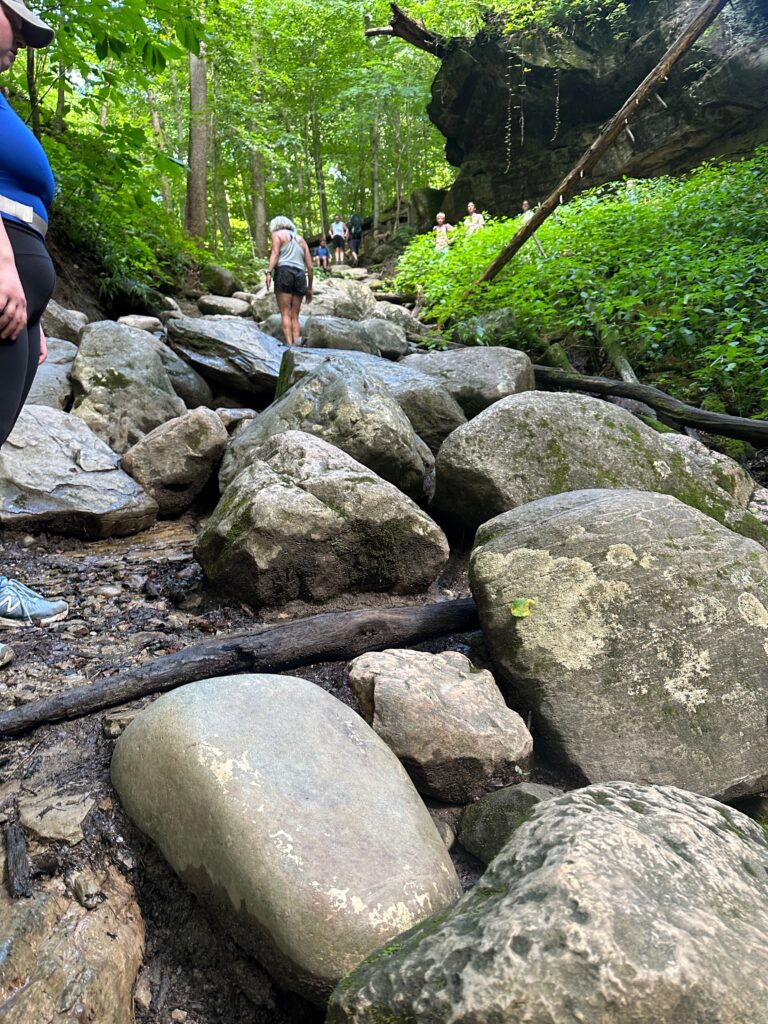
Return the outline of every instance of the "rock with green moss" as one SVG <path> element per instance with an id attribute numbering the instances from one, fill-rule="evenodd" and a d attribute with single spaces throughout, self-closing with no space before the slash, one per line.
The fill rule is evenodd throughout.
<path id="1" fill-rule="evenodd" d="M 404 364 L 439 380 L 460 405 L 468 418 L 472 418 L 500 399 L 535 388 L 532 362 L 525 353 L 504 347 L 470 347 L 441 352 L 437 351 L 410 355 L 403 360 Z"/>
<path id="2" fill-rule="evenodd" d="M 463 654 L 453 651 L 436 654 L 405 649 L 366 653 L 349 664 L 349 683 L 360 701 L 366 720 L 400 758 L 420 791 L 448 803 L 465 804 L 495 786 L 504 786 L 522 776 L 529 764 L 533 746 L 531 735 L 519 715 L 507 707 L 490 671 L 476 669 Z"/>
<path id="3" fill-rule="evenodd" d="M 253 322 L 237 319 L 228 319 L 179 317 L 168 322 L 168 341 L 172 348 L 213 386 L 227 392 L 260 399 L 270 399 L 274 393 L 284 346 L 275 339 L 261 331 Z"/>
<path id="4" fill-rule="evenodd" d="M 200 407 L 157 427 L 126 452 L 122 460 L 122 467 L 157 501 L 161 515 L 178 515 L 190 506 L 203 489 L 218 465 L 229 439 L 227 431 L 219 415 L 211 409 Z"/>
<path id="5" fill-rule="evenodd" d="M 427 590 L 447 561 L 449 550 L 445 537 L 427 514 L 401 492 L 342 451 L 316 436 L 296 431 L 286 431 L 249 448 L 249 463 L 230 483 L 199 538 L 195 553 L 209 581 L 257 605 L 279 605 L 295 599 L 322 602 L 345 592 L 384 591 L 403 594 Z"/>
<path id="6" fill-rule="evenodd" d="M 739 466 L 719 454 L 709 453 L 697 442 L 674 435 L 659 434 L 625 411 L 600 400 L 585 396 L 531 391 L 503 399 L 451 434 L 441 449 L 437 460 L 435 506 L 439 513 L 457 525 L 472 529 L 494 516 L 547 495 L 588 488 L 631 488 L 671 494 L 742 534 L 768 543 L 768 531 L 745 510 L 753 483 Z"/>
<path id="7" fill-rule="evenodd" d="M 460 894 L 458 879 L 444 845 L 422 801 L 395 756 L 355 712 L 311 682 L 289 676 L 243 675 L 199 681 L 161 697 L 133 721 L 117 742 L 112 764 L 112 781 L 130 818 L 154 841 L 173 868 L 215 914 L 225 928 L 283 984 L 319 1002 L 325 1001 L 336 982 L 378 947 L 426 917 L 453 904 Z"/>
<path id="8" fill-rule="evenodd" d="M 463 846 L 486 865 L 497 856 L 516 830 L 526 822 L 540 803 L 561 795 L 562 791 L 554 787 L 522 781 L 519 785 L 510 785 L 484 796 L 466 808 L 461 820 L 459 839 Z"/>
<path id="9" fill-rule="evenodd" d="M 204 266 L 200 272 L 200 282 L 203 288 L 218 296 L 231 296 L 236 292 L 241 290 L 241 284 L 232 272 L 226 268 L 211 263 Z"/>
<path id="10" fill-rule="evenodd" d="M 295 363 L 291 379 L 298 380 L 324 363 L 339 364 L 376 377 L 398 403 L 408 418 L 414 430 L 435 454 L 448 435 L 467 420 L 460 406 L 440 381 L 412 367 L 367 353 L 330 349 L 315 349 L 307 347 L 294 350 Z"/>
<path id="11" fill-rule="evenodd" d="M 424 922 L 377 952 L 338 985 L 331 999 L 326 1024 L 407 1024 L 458 1021 L 476 1024 L 560 1024 L 577 1021 L 593 1024 L 743 1024 L 764 1021 L 768 1002 L 768 899 L 765 882 L 768 865 L 768 841 L 760 827 L 735 810 L 680 789 L 617 782 L 585 788 L 544 802 L 514 835 L 477 884 L 453 908 Z"/>
<path id="12" fill-rule="evenodd" d="M 515 703 L 531 711 L 543 746 L 591 782 L 620 778 L 679 786 L 725 799 L 762 791 L 768 784 L 768 735 L 765 718 L 768 689 L 768 554 L 761 545 L 740 536 L 671 496 L 637 491 L 586 490 L 540 499 L 502 515 L 480 527 L 471 557 L 470 580 L 485 637 L 502 687 Z"/>
<path id="13" fill-rule="evenodd" d="M 175 393 L 168 374 L 147 333 L 141 330 L 109 321 L 100 321 L 86 326 L 81 333 L 79 348 L 72 369 L 71 378 L 75 397 L 73 413 L 80 418 L 117 453 L 121 454 L 158 425 L 183 414 L 186 410 L 185 404 Z"/>
<path id="14" fill-rule="evenodd" d="M 287 430 L 300 430 L 322 438 L 343 451 L 417 501 L 428 495 L 432 487 L 434 461 L 429 451 L 416 435 L 406 415 L 378 377 L 352 364 L 319 360 L 314 371 L 303 377 L 235 438 L 225 454 L 220 475 L 222 489 L 228 485 L 240 471 L 251 463 L 255 450 L 271 437 Z M 302 350 L 298 349 L 290 357 L 299 359 Z"/>

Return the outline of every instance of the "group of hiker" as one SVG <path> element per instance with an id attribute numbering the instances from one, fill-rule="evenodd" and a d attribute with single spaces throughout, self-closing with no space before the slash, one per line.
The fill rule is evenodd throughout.
<path id="1" fill-rule="evenodd" d="M 336 214 L 328 234 L 323 235 L 312 253 L 313 260 L 317 268 L 327 270 L 331 262 L 342 265 L 345 261 L 345 255 L 348 248 L 351 260 L 354 264 L 358 264 L 363 232 L 363 225 L 361 217 L 355 213 L 350 216 L 348 223 L 342 219 L 341 215 Z"/>

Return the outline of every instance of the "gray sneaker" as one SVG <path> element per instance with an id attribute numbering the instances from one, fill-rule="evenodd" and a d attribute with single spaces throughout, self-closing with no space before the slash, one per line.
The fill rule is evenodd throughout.
<path id="1" fill-rule="evenodd" d="M 12 627 L 48 624 L 65 618 L 68 613 L 68 604 L 63 601 L 49 601 L 18 581 L 4 576 L 0 576 L 0 627 Z"/>
<path id="2" fill-rule="evenodd" d="M 8 645 L 0 642 L 0 668 L 1 668 L 9 664 L 14 658 L 14 650 Z"/>

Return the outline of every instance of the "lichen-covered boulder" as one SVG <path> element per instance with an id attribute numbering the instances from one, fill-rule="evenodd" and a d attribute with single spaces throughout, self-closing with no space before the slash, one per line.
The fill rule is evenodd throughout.
<path id="1" fill-rule="evenodd" d="M 350 662 L 349 682 L 358 698 L 367 721 L 400 758 L 420 791 L 448 803 L 468 803 L 495 786 L 504 786 L 519 779 L 528 765 L 534 743 L 521 717 L 507 707 L 490 671 L 476 669 L 466 657 L 455 650 L 436 654 L 406 650 L 390 650 L 365 654 Z"/>
<path id="2" fill-rule="evenodd" d="M 190 506 L 206 485 L 222 456 L 230 437 L 219 415 L 211 409 L 201 407 L 157 427 L 126 452 L 122 460 L 122 467 L 157 501 L 161 515 L 178 515 Z"/>
<path id="3" fill-rule="evenodd" d="M 541 499 L 499 516 L 479 529 L 470 564 L 470 582 L 499 681 L 518 705 L 530 709 L 543 744 L 592 783 L 616 778 L 675 785 L 725 799 L 761 791 L 768 786 L 768 734 L 765 717 L 768 694 L 768 554 L 761 545 L 742 537 L 671 496 L 635 491 L 587 490 Z"/>
<path id="4" fill-rule="evenodd" d="M 375 306 L 369 315 L 392 323 L 402 328 L 405 332 L 408 341 L 418 342 L 429 333 L 430 328 L 415 317 L 410 310 L 403 306 L 387 301 L 377 301 Z"/>
<path id="5" fill-rule="evenodd" d="M 408 344 L 404 331 L 401 327 L 383 320 L 374 318 L 358 321 L 312 315 L 306 318 L 306 325 L 302 332 L 302 340 L 306 346 L 317 348 L 358 351 L 393 359 L 396 359 L 408 352 Z"/>
<path id="6" fill-rule="evenodd" d="M 533 390 L 535 386 L 532 362 L 525 353 L 504 347 L 477 346 L 468 348 L 412 354 L 403 359 L 404 364 L 437 379 L 461 406 L 467 418 L 472 418 L 500 399 L 525 391 Z"/>
<path id="7" fill-rule="evenodd" d="M 284 346 L 257 328 L 255 324 L 244 320 L 195 318 L 183 317 L 168 321 L 168 341 L 173 349 L 211 384 L 229 391 L 263 399 L 273 396 Z"/>
<path id="8" fill-rule="evenodd" d="M 112 764 L 112 781 L 129 816 L 156 843 L 173 868 L 248 951 L 256 956 L 283 984 L 319 1002 L 326 999 L 334 984 L 374 949 L 427 916 L 454 903 L 460 892 L 456 873 L 431 818 L 396 757 L 354 711 L 310 682 L 289 676 L 241 675 L 203 680 L 161 697 L 134 720 L 117 742 Z"/>
<path id="9" fill-rule="evenodd" d="M 47 359 L 38 368 L 27 398 L 27 404 L 42 405 L 61 410 L 66 409 L 72 398 L 71 370 L 77 353 L 77 346 L 73 343 L 53 337 L 47 338 L 48 354 Z"/>
<path id="10" fill-rule="evenodd" d="M 73 413 L 83 421 L 116 452 L 121 453 L 158 425 L 183 414 L 186 410 L 184 403 L 175 393 L 167 372 L 147 332 L 109 321 L 100 321 L 86 326 L 81 332 L 79 348 L 71 372 L 75 400 Z"/>
<path id="11" fill-rule="evenodd" d="M 530 782 L 522 782 L 518 785 L 508 786 L 487 794 L 466 808 L 461 819 L 459 839 L 463 846 L 486 865 L 494 859 L 507 843 L 515 831 L 531 817 L 535 808 L 542 802 L 561 795 L 562 791 L 554 787 Z"/>
<path id="12" fill-rule="evenodd" d="M 735 495 L 732 475 L 725 472 L 721 463 L 706 459 L 680 442 L 671 442 L 627 412 L 598 399 L 585 396 L 531 391 L 500 400 L 450 436 L 440 451 L 436 464 L 435 508 L 450 521 L 470 529 L 500 513 L 548 495 L 589 488 L 634 488 L 673 495 L 740 533 L 768 542 L 768 533 L 747 510 L 740 489 Z M 744 474 L 735 466 L 734 475 Z"/>
<path id="13" fill-rule="evenodd" d="M 403 411 L 379 378 L 352 365 L 328 362 L 321 362 L 314 371 L 296 383 L 236 437 L 225 453 L 220 474 L 222 490 L 253 460 L 253 452 L 269 438 L 287 430 L 300 430 L 322 438 L 342 450 L 415 499 L 419 499 L 429 492 L 432 464 L 429 452 L 425 451 Z"/>
<path id="14" fill-rule="evenodd" d="M 461 408 L 439 381 L 400 362 L 396 362 L 366 353 L 323 349 L 301 348 L 293 353 L 295 365 L 292 377 L 295 381 L 324 363 L 335 363 L 339 361 L 368 375 L 375 375 L 385 386 L 401 407 L 410 421 L 414 430 L 425 442 L 431 450 L 436 453 L 448 435 L 467 421 Z"/>
<path id="15" fill-rule="evenodd" d="M 157 505 L 138 483 L 120 469 L 118 456 L 77 417 L 52 408 L 26 405 L 11 434 L 0 451 L 0 525 L 9 528 L 44 530 L 90 538 L 131 535 L 151 526 L 157 516 Z"/>
<path id="16" fill-rule="evenodd" d="M 736 810 L 678 789 L 617 782 L 583 789 L 544 802 L 515 834 L 477 884 L 453 908 L 424 922 L 375 954 L 337 986 L 330 1004 L 327 1024 L 407 1024 L 433 1022 L 560 1024 L 574 1020 L 591 1024 L 743 1024 L 764 1021 L 768 996 L 768 898 L 765 881 L 768 864 L 768 840 L 762 829 Z"/>
<path id="17" fill-rule="evenodd" d="M 449 555 L 448 543 L 437 525 L 410 499 L 341 450 L 313 435 L 289 430 L 266 439 L 260 447 L 250 447 L 248 464 L 229 484 L 198 539 L 195 554 L 209 580 L 257 605 L 278 605 L 294 599 L 324 601 L 343 593 L 385 590 L 394 594 L 425 591 L 441 571 Z"/>
<path id="18" fill-rule="evenodd" d="M 202 406 L 211 406 L 213 402 L 213 392 L 205 379 L 163 341 L 154 335 L 148 333 L 146 338 L 160 357 L 167 373 L 174 391 L 190 410 Z"/>

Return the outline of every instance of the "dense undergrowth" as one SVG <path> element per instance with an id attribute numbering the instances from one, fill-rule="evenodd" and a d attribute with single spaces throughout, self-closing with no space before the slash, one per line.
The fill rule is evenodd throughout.
<path id="1" fill-rule="evenodd" d="M 431 319 L 459 321 L 508 306 L 516 322 L 503 343 L 523 348 L 538 358 L 552 340 L 561 340 L 593 370 L 606 366 L 598 339 L 608 332 L 621 340 L 639 376 L 697 403 L 706 395 L 719 395 L 729 411 L 742 415 L 768 416 L 768 147 L 763 147 L 750 159 L 729 163 L 704 165 L 685 177 L 614 183 L 583 194 L 561 208 L 537 233 L 546 256 L 539 255 L 532 239 L 492 284 L 476 289 L 466 301 L 461 296 L 518 228 L 520 219 L 491 219 L 483 230 L 467 237 L 459 227 L 448 251 L 436 252 L 432 235 L 418 236 L 399 261 L 397 284 L 403 291 L 423 288 Z M 475 340 L 484 342 L 481 326 Z"/>

